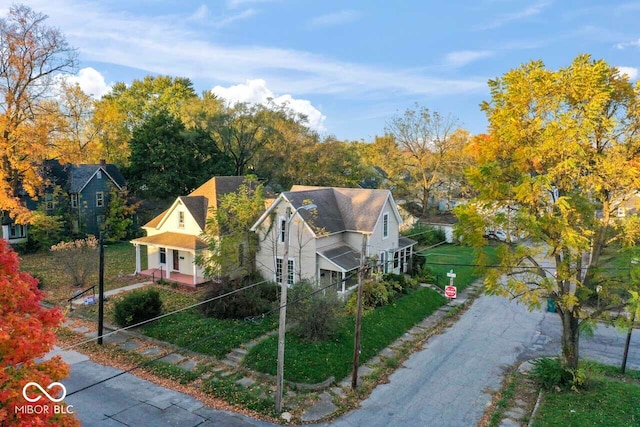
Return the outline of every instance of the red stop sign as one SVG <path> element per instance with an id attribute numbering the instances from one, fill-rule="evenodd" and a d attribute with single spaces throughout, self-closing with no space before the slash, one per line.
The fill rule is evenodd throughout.
<path id="1" fill-rule="evenodd" d="M 456 298 L 457 296 L 457 288 L 454 286 L 446 286 L 445 289 L 445 296 L 449 298 Z"/>

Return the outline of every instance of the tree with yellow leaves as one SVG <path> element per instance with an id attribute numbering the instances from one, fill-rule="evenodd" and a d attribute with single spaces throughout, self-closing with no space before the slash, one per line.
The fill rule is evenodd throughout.
<path id="1" fill-rule="evenodd" d="M 49 132 L 50 104 L 47 99 L 55 82 L 53 78 L 56 74 L 71 71 L 75 65 L 75 53 L 59 30 L 46 25 L 47 16 L 36 12 L 23 5 L 14 5 L 9 10 L 8 15 L 0 20 L 0 210 L 8 211 L 17 223 L 29 223 L 29 212 L 21 205 L 19 197 L 23 191 L 33 196 L 42 185 L 42 178 L 38 173 L 38 167 L 46 156 Z"/>
<path id="2" fill-rule="evenodd" d="M 601 252 L 606 245 L 633 245 L 639 237 L 640 225 L 637 216 L 618 218 L 613 212 L 640 188 L 640 169 L 637 162 L 640 151 L 640 108 L 640 89 L 616 68 L 586 55 L 580 55 L 567 67 L 556 71 L 547 69 L 541 61 L 533 61 L 490 81 L 491 100 L 481 105 L 489 120 L 489 135 L 477 145 L 478 165 L 468 170 L 468 178 L 479 196 L 470 203 L 455 210 L 460 220 L 457 231 L 465 243 L 479 246 L 484 243 L 483 234 L 489 224 L 505 229 L 508 240 L 526 236 L 526 243 L 500 245 L 501 268 L 489 270 L 485 280 L 489 292 L 519 299 L 533 308 L 550 299 L 554 301 L 562 321 L 562 357 L 567 368 L 576 370 L 579 358 L 579 335 L 582 327 L 591 326 L 611 309 L 627 307 L 629 292 L 639 285 L 635 282 L 604 281 L 599 291 L 600 307 L 589 306 L 588 301 L 596 297 L 596 289 L 589 279 L 597 271 Z"/>

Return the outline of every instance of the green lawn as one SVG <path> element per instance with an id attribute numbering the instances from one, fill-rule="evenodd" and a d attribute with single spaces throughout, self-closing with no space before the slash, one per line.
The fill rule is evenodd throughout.
<path id="1" fill-rule="evenodd" d="M 333 375 L 338 381 L 347 376 L 352 369 L 354 337 L 354 317 L 345 318 L 339 331 L 333 338 L 320 342 L 306 342 L 298 338 L 292 333 L 287 333 L 285 351 L 285 379 L 293 382 L 316 383 L 323 381 Z M 360 359 L 362 363 L 371 358 L 402 335 L 413 326 L 429 315 L 446 302 L 445 298 L 429 288 L 420 288 L 414 292 L 399 299 L 392 305 L 382 307 L 363 317 L 362 326 Z M 250 350 L 244 362 L 250 369 L 276 375 L 277 337 L 274 336 L 262 342 Z"/>
<path id="2" fill-rule="evenodd" d="M 534 426 L 544 427 L 548 426 L 579 427 L 591 426 L 622 427 L 640 426 L 640 383 L 625 383 L 600 377 L 594 380 L 587 389 L 579 392 L 546 393 L 535 419 Z"/>
<path id="3" fill-rule="evenodd" d="M 20 264 L 22 270 L 42 279 L 46 300 L 61 304 L 66 303 L 66 299 L 72 296 L 79 289 L 72 285 L 72 278 L 55 266 L 53 257 L 47 252 L 38 252 L 40 253 L 21 255 Z M 141 280 L 128 276 L 135 271 L 135 248 L 128 241 L 105 245 L 105 290 L 118 288 Z M 98 285 L 98 268 L 94 273 L 88 277 L 87 286 Z M 142 269 L 146 268 L 147 261 L 146 256 L 146 251 L 142 251 Z"/>
<path id="4" fill-rule="evenodd" d="M 600 270 L 595 273 L 595 280 L 599 282 L 606 282 L 610 280 L 625 282 L 629 280 L 631 261 L 634 256 L 630 251 L 621 250 L 619 247 L 612 245 L 604 249 L 600 259 Z"/>
<path id="5" fill-rule="evenodd" d="M 472 266 L 477 263 L 477 255 L 474 248 L 470 247 L 454 245 L 443 245 L 431 249 L 427 249 L 417 252 L 418 256 L 424 256 L 426 260 L 426 264 L 434 273 L 436 277 L 438 286 L 443 287 L 449 284 L 449 279 L 446 275 L 452 268 L 457 277 L 454 280 L 454 284 L 460 292 L 484 274 L 483 270 Z M 483 250 L 490 264 L 495 263 L 497 259 L 495 246 L 485 246 Z"/>
<path id="6" fill-rule="evenodd" d="M 272 316 L 257 323 L 252 323 L 242 320 L 224 320 L 204 317 L 197 309 L 191 309 L 163 318 L 143 328 L 143 333 L 148 336 L 199 352 L 221 358 L 235 348 L 276 328 L 277 324 L 277 318 Z M 204 338 L 202 342 L 192 346 L 192 344 Z"/>
<path id="7" fill-rule="evenodd" d="M 223 320 L 204 317 L 196 307 L 162 318 L 147 325 L 142 326 L 140 332 L 148 336 L 205 354 L 221 357 L 242 344 L 275 329 L 277 325 L 277 317 L 273 316 L 265 319 L 258 323 L 252 323 L 242 320 Z M 163 304 L 163 313 L 168 313 L 197 303 L 200 299 L 202 292 L 189 293 L 155 284 Z M 105 318 L 108 323 L 115 325 L 113 311 L 115 303 L 125 297 L 125 293 L 116 295 L 109 299 L 105 305 Z M 77 307 L 76 312 L 84 317 L 97 321 L 97 305 L 83 306 Z M 215 336 L 189 348 L 189 346 L 198 340 L 215 335 Z"/>

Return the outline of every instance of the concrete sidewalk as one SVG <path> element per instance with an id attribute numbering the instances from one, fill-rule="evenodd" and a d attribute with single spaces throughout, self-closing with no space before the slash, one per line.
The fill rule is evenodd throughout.
<path id="1" fill-rule="evenodd" d="M 111 296 L 116 295 L 120 293 L 138 289 L 149 285 L 154 283 L 151 281 L 146 281 L 110 290 L 104 292 L 104 296 L 107 298 Z M 84 305 L 86 296 L 83 296 L 79 298 L 71 301 L 74 306 L 80 305 Z M 96 294 L 95 303 L 97 303 L 98 298 Z"/>
<path id="2" fill-rule="evenodd" d="M 124 371 L 89 361 L 87 356 L 72 350 L 62 351 L 57 347 L 45 357 L 49 358 L 59 354 L 70 366 L 70 377 L 61 381 L 67 389 L 66 403 L 73 406 L 74 413 L 84 427 L 99 426 L 129 426 L 133 427 L 150 426 L 228 426 L 232 427 L 249 426 L 271 426 L 272 424 L 227 411 L 210 409 L 199 400 L 190 396 L 155 384 L 126 373 L 82 391 L 78 390 L 123 372 Z"/>

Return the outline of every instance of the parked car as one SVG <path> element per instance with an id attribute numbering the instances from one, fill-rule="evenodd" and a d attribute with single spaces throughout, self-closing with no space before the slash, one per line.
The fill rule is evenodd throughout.
<path id="1" fill-rule="evenodd" d="M 484 237 L 488 239 L 498 240 L 499 241 L 506 242 L 507 238 L 507 236 L 505 232 L 500 230 L 490 230 L 485 232 Z"/>

